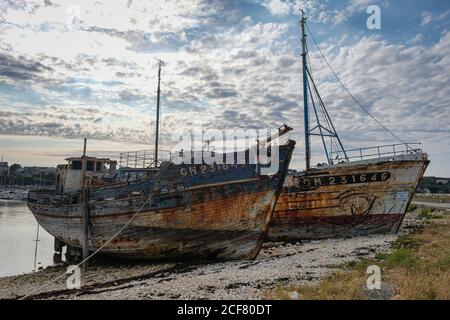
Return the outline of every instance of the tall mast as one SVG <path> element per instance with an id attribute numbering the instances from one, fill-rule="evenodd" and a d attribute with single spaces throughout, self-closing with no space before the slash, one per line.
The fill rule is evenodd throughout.
<path id="1" fill-rule="evenodd" d="M 303 86 L 304 108 L 304 119 L 305 141 L 305 153 L 306 167 L 306 171 L 310 171 L 310 159 L 311 155 L 310 144 L 309 116 L 308 107 L 308 84 L 307 63 L 306 56 L 307 52 L 306 45 L 306 40 L 305 25 L 306 21 L 305 14 L 303 10 L 301 10 L 302 14 L 301 24 L 302 40 L 302 54 L 303 76 Z"/>
<path id="2" fill-rule="evenodd" d="M 161 73 L 161 69 L 163 64 L 163 60 L 158 60 L 158 79 L 157 98 L 156 119 L 156 124 L 155 145 L 155 152 L 154 163 L 156 168 L 158 165 L 158 159 L 159 139 L 159 132 L 160 112 L 160 91 Z"/>

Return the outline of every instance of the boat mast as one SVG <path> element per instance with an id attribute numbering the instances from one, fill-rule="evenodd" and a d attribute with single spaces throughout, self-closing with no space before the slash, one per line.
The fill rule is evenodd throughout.
<path id="1" fill-rule="evenodd" d="M 83 159 L 82 166 L 82 186 L 81 193 L 82 215 L 82 234 L 83 238 L 82 243 L 83 264 L 82 266 L 84 272 L 87 266 L 87 261 L 86 261 L 89 256 L 89 246 L 90 224 L 89 199 L 89 192 L 87 184 L 87 156 L 86 154 L 87 140 L 85 137 L 84 140 L 83 154 L 82 159 Z"/>
<path id="2" fill-rule="evenodd" d="M 162 65 L 165 63 L 161 60 L 158 60 L 158 79 L 157 98 L 156 119 L 156 125 L 155 146 L 155 152 L 154 161 L 155 169 L 158 165 L 158 159 L 159 139 L 159 132 L 160 112 L 160 89 L 161 75 L 161 71 Z"/>
<path id="3" fill-rule="evenodd" d="M 306 38 L 305 27 L 306 19 L 305 14 L 303 10 L 301 10 L 302 14 L 301 24 L 302 40 L 302 54 L 303 76 L 303 86 L 304 108 L 304 119 L 305 141 L 305 153 L 306 167 L 306 171 L 310 171 L 310 159 L 311 155 L 310 144 L 309 116 L 308 109 L 308 81 L 307 66 L 306 53 L 307 55 L 306 46 Z"/>

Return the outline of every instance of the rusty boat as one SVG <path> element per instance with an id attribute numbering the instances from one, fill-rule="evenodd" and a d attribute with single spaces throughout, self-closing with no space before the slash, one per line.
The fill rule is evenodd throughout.
<path id="1" fill-rule="evenodd" d="M 110 159 L 84 156 L 67 159 L 67 164 L 58 166 L 57 184 L 55 190 L 37 190 L 29 192 L 27 204 L 40 226 L 55 237 L 57 247 L 66 246 L 80 251 L 87 248 L 91 252 L 101 249 L 100 254 L 131 258 L 183 260 L 190 259 L 252 259 L 256 257 L 264 240 L 273 211 L 287 173 L 295 142 L 289 140 L 279 147 L 278 170 L 275 174 L 261 174 L 261 169 L 268 164 L 255 163 L 208 164 L 204 162 L 199 164 L 177 164 L 172 161 L 170 151 L 164 160 L 164 154 L 160 154 L 160 158 L 155 158 L 154 151 L 143 151 L 121 154 L 121 159 L 127 159 L 127 165 L 123 166 Z M 285 126 L 279 128 L 280 135 L 292 129 Z M 248 148 L 245 155 L 252 154 Z M 143 162 L 137 168 L 135 164 Z"/>
<path id="2" fill-rule="evenodd" d="M 303 89 L 304 106 L 306 170 L 300 172 L 290 170 L 273 214 L 268 235 L 269 240 L 281 240 L 294 241 L 304 239 L 317 239 L 335 237 L 347 237 L 377 233 L 397 232 L 402 222 L 417 187 L 429 163 L 428 156 L 415 144 L 403 143 L 368 148 L 345 150 L 315 84 L 309 64 L 305 27 L 309 29 L 303 12 L 301 25 L 302 35 Z M 320 137 L 328 162 L 311 167 L 311 143 L 309 139 L 313 136 Z M 351 94 L 335 73 L 323 54 L 313 35 L 310 33 L 320 53 L 343 88 L 371 117 L 397 138 L 392 132 L 385 127 L 364 108 Z M 314 126 L 310 124 L 310 112 L 315 121 Z"/>

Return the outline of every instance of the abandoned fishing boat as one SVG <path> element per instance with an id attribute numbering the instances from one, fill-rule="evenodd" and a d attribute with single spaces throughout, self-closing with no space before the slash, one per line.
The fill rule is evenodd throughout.
<path id="1" fill-rule="evenodd" d="M 269 240 L 285 240 L 316 239 L 332 237 L 346 237 L 374 233 L 397 232 L 401 224 L 414 193 L 429 163 L 428 156 L 413 144 L 405 143 L 350 150 L 345 150 L 333 124 L 313 79 L 309 61 L 305 27 L 309 29 L 303 12 L 301 25 L 302 35 L 303 88 L 304 108 L 306 171 L 288 174 L 283 190 L 275 208 L 268 235 Z M 326 164 L 311 167 L 311 139 L 314 135 L 321 138 L 327 160 Z M 353 97 L 334 72 L 317 44 L 316 46 L 341 85 L 360 107 L 370 115 L 364 107 Z M 310 112 L 315 121 L 314 126 L 310 125 Z M 397 137 L 377 120 L 376 121 L 397 138 Z M 313 40 L 317 43 L 311 33 Z"/>
<path id="2" fill-rule="evenodd" d="M 85 156 L 67 159 L 69 164 L 58 166 L 58 178 L 56 190 L 38 190 L 29 192 L 27 203 L 38 223 L 62 244 L 81 249 L 85 240 L 91 252 L 101 247 L 101 253 L 123 257 L 151 259 L 251 259 L 256 257 L 265 236 L 272 213 L 287 172 L 295 142 L 289 139 L 284 145 L 279 146 L 278 171 L 271 175 L 260 174 L 260 170 L 268 165 L 255 162 L 223 164 L 175 164 L 171 159 L 172 155 L 168 153 L 166 161 L 154 157 L 153 153 L 144 151 L 122 154 L 121 159 L 126 159 L 128 164 L 117 169 L 117 162 L 111 160 Z M 280 136 L 292 129 L 283 125 L 279 130 Z M 127 181 L 135 173 L 137 178 Z M 135 164 L 141 162 L 141 166 L 137 169 Z M 253 154 L 247 148 L 246 155 Z M 132 169 L 130 163 L 135 163 Z"/>

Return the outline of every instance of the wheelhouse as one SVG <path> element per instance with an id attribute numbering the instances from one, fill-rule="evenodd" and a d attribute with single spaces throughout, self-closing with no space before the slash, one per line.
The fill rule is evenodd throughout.
<path id="1" fill-rule="evenodd" d="M 87 158 L 79 157 L 66 158 L 67 164 L 57 166 L 56 190 L 60 193 L 71 193 L 79 191 L 83 186 L 83 172 L 84 170 L 87 178 L 85 179 L 87 186 L 91 186 L 102 185 L 112 181 L 117 173 L 117 161 L 107 158 L 85 157 Z M 84 161 L 86 165 L 85 171 L 83 165 Z"/>

